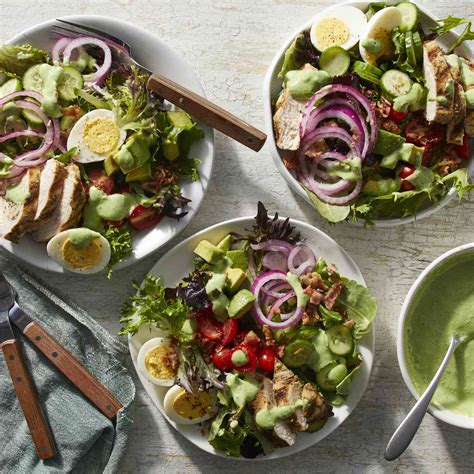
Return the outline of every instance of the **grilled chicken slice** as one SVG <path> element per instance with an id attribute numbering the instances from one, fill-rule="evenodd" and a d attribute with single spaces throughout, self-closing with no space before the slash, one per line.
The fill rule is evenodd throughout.
<path id="1" fill-rule="evenodd" d="M 265 377 L 264 376 L 262 383 L 255 399 L 250 403 L 250 408 L 254 414 L 263 409 L 269 409 L 276 405 L 273 389 L 273 384 L 271 380 Z M 296 434 L 284 420 L 278 420 L 275 424 L 272 433 L 277 443 L 286 446 L 292 446 L 296 441 Z"/>
<path id="2" fill-rule="evenodd" d="M 298 101 L 292 97 L 288 89 L 285 88 L 280 95 L 275 106 L 275 113 L 273 117 L 276 141 L 277 146 L 283 150 L 298 150 L 300 143 L 299 127 L 300 125 L 302 112 L 305 103 Z"/>
<path id="3" fill-rule="evenodd" d="M 276 359 L 274 368 L 273 385 L 274 395 L 277 406 L 284 406 L 293 405 L 297 400 L 301 399 L 302 389 L 301 383 L 296 375 L 283 364 L 280 360 Z M 291 425 L 298 431 L 305 431 L 308 427 L 307 421 L 303 413 L 303 409 L 301 408 L 296 410 L 294 415 L 291 420 Z"/>
<path id="4" fill-rule="evenodd" d="M 474 84 L 467 75 L 474 74 L 474 61 L 460 58 L 461 63 L 461 75 L 464 89 L 466 93 L 474 90 Z M 468 108 L 465 121 L 465 133 L 469 136 L 474 136 L 474 108 Z M 474 92 L 470 92 L 471 94 Z"/>
<path id="5" fill-rule="evenodd" d="M 429 122 L 433 121 L 446 124 L 452 120 L 454 115 L 454 104 L 455 84 L 445 57 L 443 52 L 439 45 L 434 41 L 428 41 L 423 44 L 424 76 L 428 89 L 428 93 L 426 111 L 426 118 Z"/>
<path id="6" fill-rule="evenodd" d="M 308 404 L 306 406 L 304 410 L 304 415 L 306 418 L 308 423 L 312 423 L 321 420 L 326 419 L 333 415 L 332 407 L 326 401 L 317 391 L 311 384 L 308 383 L 304 385 L 301 396 L 302 399 L 308 400 Z"/>
<path id="7" fill-rule="evenodd" d="M 447 128 L 447 142 L 451 144 L 462 145 L 464 137 L 464 128 L 466 116 L 466 100 L 462 83 L 459 60 L 459 56 L 453 54 L 445 57 L 448 64 L 451 75 L 454 81 L 454 115 L 453 120 L 448 123 Z"/>
<path id="8" fill-rule="evenodd" d="M 64 186 L 61 198 L 53 213 L 49 219 L 41 223 L 41 225 L 33 234 L 34 239 L 40 242 L 44 242 L 49 240 L 55 235 L 64 230 L 74 227 L 80 220 L 82 210 L 86 201 L 86 194 L 82 183 L 78 166 L 72 163 L 66 167 L 67 175 L 64 182 Z"/>

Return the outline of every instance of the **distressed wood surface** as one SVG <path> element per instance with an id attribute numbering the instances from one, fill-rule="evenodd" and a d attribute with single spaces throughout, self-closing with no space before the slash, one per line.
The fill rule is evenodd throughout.
<path id="1" fill-rule="evenodd" d="M 59 291 L 67 292 L 113 334 L 117 333 L 120 302 L 132 292 L 130 281 L 134 278 L 140 280 L 159 257 L 174 244 L 198 230 L 226 219 L 255 213 L 257 200 L 262 200 L 270 210 L 314 224 L 337 240 L 354 258 L 379 302 L 379 313 L 376 322 L 376 351 L 375 364 L 369 388 L 354 413 L 338 430 L 316 446 L 292 457 L 263 464 L 243 463 L 218 458 L 202 452 L 169 427 L 138 383 L 135 423 L 122 472 L 256 472 L 260 469 L 276 472 L 474 472 L 474 437 L 472 433 L 446 425 L 427 415 L 410 448 L 400 460 L 390 464 L 383 460 L 384 447 L 391 434 L 414 402 L 400 375 L 396 354 L 396 329 L 399 312 L 405 295 L 417 276 L 434 258 L 452 247 L 474 240 L 474 202 L 453 203 L 428 219 L 393 229 L 364 229 L 343 225 L 331 226 L 315 215 L 314 211 L 291 191 L 274 166 L 267 147 L 257 154 L 216 133 L 216 159 L 212 183 L 207 196 L 197 216 L 181 236 L 160 251 L 125 271 L 117 272 L 111 283 L 103 277 L 82 278 L 71 276 L 65 277 L 38 271 L 38 275 L 51 283 Z M 187 61 L 198 75 L 210 99 L 259 127 L 263 127 L 262 98 L 262 82 L 267 66 L 275 52 L 290 33 L 333 1 L 233 0 L 176 0 L 172 1 L 144 0 L 85 0 L 65 2 L 54 1 L 0 0 L 0 39 L 4 40 L 37 22 L 67 14 L 103 14 L 131 21 L 158 35 Z M 474 17 L 473 0 L 451 1 L 422 1 L 441 17 L 449 15 Z"/>

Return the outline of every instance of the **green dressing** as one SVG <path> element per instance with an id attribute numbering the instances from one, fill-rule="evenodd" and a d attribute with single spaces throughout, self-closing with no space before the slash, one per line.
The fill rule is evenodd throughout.
<path id="1" fill-rule="evenodd" d="M 469 109 L 473 109 L 474 107 L 474 89 L 471 89 L 465 92 L 465 97 L 467 106 Z"/>
<path id="2" fill-rule="evenodd" d="M 474 72 L 464 58 L 461 58 L 461 74 L 464 85 L 467 87 L 474 85 Z"/>
<path id="3" fill-rule="evenodd" d="M 242 408 L 255 399 L 259 389 L 259 383 L 255 379 L 248 375 L 243 378 L 241 378 L 237 375 L 230 373 L 226 375 L 226 382 L 229 389 L 232 397 L 237 407 Z"/>
<path id="4" fill-rule="evenodd" d="M 349 181 L 356 181 L 362 178 L 362 163 L 360 157 L 356 156 L 355 158 L 341 161 L 338 161 L 331 166 L 327 170 L 327 174 L 331 176 L 336 176 Z"/>
<path id="5" fill-rule="evenodd" d="M 6 190 L 5 197 L 6 200 L 16 204 L 21 205 L 25 203 L 30 197 L 30 193 L 23 186 L 19 185 L 14 185 L 16 186 L 11 186 Z"/>
<path id="6" fill-rule="evenodd" d="M 294 414 L 298 408 L 303 408 L 308 402 L 305 400 L 300 399 L 293 404 L 288 405 L 279 407 L 277 406 L 267 409 L 263 409 L 257 412 L 255 419 L 257 425 L 261 428 L 267 430 L 272 429 L 275 425 L 278 420 L 281 419 L 287 418 Z"/>
<path id="7" fill-rule="evenodd" d="M 409 110 L 413 112 L 425 107 L 424 106 L 425 90 L 419 83 L 414 83 L 408 93 L 395 98 L 393 102 L 393 110 L 401 112 L 405 112 Z"/>
<path id="8" fill-rule="evenodd" d="M 42 92 L 43 98 L 42 105 L 41 105 L 44 112 L 51 117 L 56 118 L 60 117 L 62 114 L 60 105 L 58 103 L 57 85 L 63 74 L 63 69 L 58 66 L 51 66 L 47 64 L 41 64 L 38 70 L 40 75 L 43 80 Z"/>
<path id="9" fill-rule="evenodd" d="M 443 375 L 433 398 L 433 403 L 454 412 L 474 417 L 474 253 L 471 249 L 469 254 L 453 256 L 428 276 L 417 291 L 415 297 L 408 310 L 404 331 L 404 349 L 408 372 L 416 391 L 421 394 L 426 388 L 433 377 L 443 358 L 453 334 L 468 336 L 468 340 L 460 344 Z"/>
<path id="10" fill-rule="evenodd" d="M 295 70 L 287 72 L 285 76 L 285 85 L 288 89 L 292 97 L 298 100 L 307 100 L 318 90 L 331 82 L 331 78 L 328 72 L 316 70 L 312 68 L 305 68 L 300 70 Z"/>
<path id="11" fill-rule="evenodd" d="M 379 40 L 372 38 L 366 38 L 366 39 L 362 41 L 362 46 L 368 53 L 377 55 L 381 52 L 382 48 L 382 42 Z"/>
<path id="12" fill-rule="evenodd" d="M 72 244 L 75 248 L 82 249 L 86 248 L 89 243 L 93 240 L 99 238 L 100 234 L 89 229 L 84 227 L 82 228 L 78 228 L 72 229 L 68 231 L 68 237 Z"/>
<path id="13" fill-rule="evenodd" d="M 238 367 L 242 366 L 248 363 L 249 360 L 247 354 L 242 350 L 237 350 L 232 354 L 231 359 L 234 365 Z"/>

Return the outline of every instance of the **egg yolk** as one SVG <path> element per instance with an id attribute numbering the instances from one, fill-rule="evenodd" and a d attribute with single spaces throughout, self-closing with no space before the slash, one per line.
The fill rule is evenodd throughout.
<path id="1" fill-rule="evenodd" d="M 176 374 L 176 370 L 173 369 L 169 361 L 169 356 L 173 356 L 176 352 L 170 345 L 163 344 L 147 352 L 145 359 L 145 366 L 147 370 L 154 378 L 163 380 L 173 378 Z"/>
<path id="2" fill-rule="evenodd" d="M 91 267 L 100 261 L 102 253 L 102 248 L 98 240 L 99 239 L 92 239 L 87 245 L 79 247 L 74 245 L 69 239 L 64 242 L 62 249 L 62 255 L 65 262 L 73 268 L 84 269 Z"/>
<path id="3" fill-rule="evenodd" d="M 344 44 L 349 38 L 349 30 L 346 24 L 340 19 L 333 17 L 329 17 L 323 19 L 317 24 L 315 34 L 322 51 L 330 47 Z"/>
<path id="4" fill-rule="evenodd" d="M 88 149 L 99 155 L 108 155 L 115 152 L 120 139 L 120 130 L 116 123 L 109 117 L 95 117 L 95 118 L 88 120 L 84 126 L 83 133 L 83 140 Z"/>
<path id="5" fill-rule="evenodd" d="M 177 414 L 178 414 L 184 418 L 191 420 L 204 416 L 209 412 L 212 406 L 212 400 L 209 394 L 203 391 L 199 391 L 193 395 L 182 389 L 181 393 L 174 399 L 173 407 Z"/>

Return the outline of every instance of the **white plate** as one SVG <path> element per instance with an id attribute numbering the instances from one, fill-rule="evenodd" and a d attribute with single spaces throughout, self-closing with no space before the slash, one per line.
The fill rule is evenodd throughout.
<path id="1" fill-rule="evenodd" d="M 322 440 L 342 424 L 356 406 L 367 388 L 373 363 L 374 351 L 374 331 L 372 326 L 371 332 L 359 341 L 358 347 L 363 357 L 363 363 L 361 368 L 355 376 L 349 396 L 345 405 L 338 407 L 334 407 L 334 416 L 329 418 L 322 430 L 312 433 L 299 433 L 295 446 L 275 449 L 273 453 L 267 456 L 258 456 L 260 460 L 281 458 L 293 454 L 309 447 Z M 216 243 L 230 232 L 236 232 L 245 233 L 253 224 L 255 220 L 251 217 L 242 217 L 215 225 L 197 233 L 182 242 L 165 254 L 150 271 L 150 275 L 161 276 L 165 285 L 174 286 L 185 276 L 193 270 L 193 250 L 200 241 L 204 239 Z M 365 284 L 362 274 L 354 261 L 335 241 L 318 229 L 300 221 L 291 220 L 316 255 L 321 256 L 329 263 L 335 263 L 341 275 Z M 138 377 L 153 402 L 168 422 L 179 432 L 191 442 L 205 451 L 220 456 L 225 457 L 221 452 L 217 451 L 208 443 L 207 438 L 201 435 L 199 425 L 177 425 L 168 418 L 163 409 L 163 398 L 168 388 L 154 385 L 148 382 L 137 369 Z M 143 326 L 135 336 L 129 338 L 129 349 L 135 368 L 139 349 L 148 340 L 160 334 Z M 246 460 L 245 458 L 231 458 L 235 459 Z"/>
<path id="2" fill-rule="evenodd" d="M 138 62 L 153 71 L 161 74 L 204 96 L 204 91 L 196 76 L 180 55 L 171 50 L 163 41 L 153 34 L 139 27 L 127 22 L 102 16 L 90 15 L 67 16 L 64 19 L 97 28 L 121 38 L 130 44 Z M 204 139 L 193 145 L 189 155 L 199 158 L 201 162 L 199 169 L 201 177 L 200 182 L 181 182 L 184 196 L 192 200 L 188 207 L 188 214 L 179 221 L 168 218 L 163 219 L 156 228 L 135 232 L 133 240 L 133 255 L 113 268 L 117 269 L 124 268 L 136 262 L 164 245 L 183 230 L 196 213 L 206 193 L 210 181 L 214 157 L 214 142 L 213 129 L 198 122 L 205 134 Z M 0 244 L 14 255 L 28 263 L 40 268 L 60 273 L 67 271 L 49 258 L 46 251 L 46 245 L 37 243 L 29 236 L 24 236 L 18 245 L 0 238 Z M 27 42 L 50 51 L 52 42 L 49 34 L 56 21 L 50 20 L 33 27 L 12 38 L 8 43 L 23 43 Z"/>
<path id="3" fill-rule="evenodd" d="M 324 11 L 314 17 L 299 29 L 291 35 L 274 57 L 267 71 L 264 81 L 263 89 L 265 122 L 268 138 L 267 143 L 270 149 L 275 165 L 293 190 L 312 206 L 312 202 L 298 181 L 291 174 L 281 161 L 286 151 L 280 150 L 276 144 L 273 126 L 273 104 L 282 89 L 282 79 L 277 76 L 283 62 L 284 53 L 298 34 L 309 29 L 318 16 L 323 15 Z M 452 188 L 437 206 L 430 206 L 420 210 L 416 216 L 410 216 L 402 218 L 384 219 L 373 219 L 377 227 L 390 227 L 408 223 L 427 217 L 448 204 L 458 193 Z M 435 25 L 436 17 L 430 13 L 422 6 L 417 4 L 420 11 L 420 16 L 423 27 L 427 28 Z M 348 1 L 341 4 L 358 8 L 365 12 L 371 2 Z M 443 36 L 441 44 L 447 47 L 457 38 L 456 34 L 449 32 Z M 465 56 L 473 58 L 472 52 L 465 43 L 455 51 Z M 474 152 L 471 139 L 471 154 L 468 169 L 469 176 L 474 175 Z M 364 225 L 360 218 L 357 222 L 347 221 L 351 224 Z M 388 4 L 397 4 L 399 0 L 386 2 Z M 319 215 L 316 209 L 315 213 Z"/>

